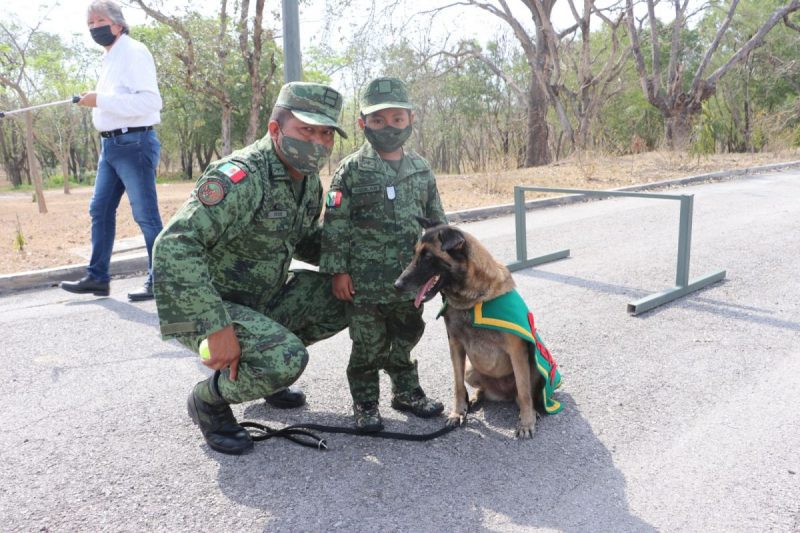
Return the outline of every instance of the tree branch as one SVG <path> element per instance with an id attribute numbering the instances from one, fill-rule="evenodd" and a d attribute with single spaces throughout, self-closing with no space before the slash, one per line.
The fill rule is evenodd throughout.
<path id="1" fill-rule="evenodd" d="M 715 86 L 718 80 L 735 64 L 745 59 L 753 49 L 762 44 L 767 33 L 779 22 L 792 13 L 800 10 L 800 0 L 792 0 L 790 3 L 775 10 L 764 25 L 723 65 L 716 70 L 705 80 L 705 84 L 711 88 Z M 705 89 L 700 86 L 699 90 Z"/>
<path id="2" fill-rule="evenodd" d="M 693 90 L 695 90 L 697 85 L 698 84 L 710 62 L 712 56 L 718 48 L 721 41 L 725 33 L 730 25 L 737 7 L 739 0 L 733 0 L 727 13 L 722 25 L 720 26 L 714 39 L 705 54 L 695 74 L 693 82 Z"/>

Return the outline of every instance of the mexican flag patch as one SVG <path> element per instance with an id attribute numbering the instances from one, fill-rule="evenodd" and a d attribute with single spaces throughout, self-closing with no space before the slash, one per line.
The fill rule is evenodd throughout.
<path id="1" fill-rule="evenodd" d="M 247 175 L 243 169 L 236 165 L 232 163 L 226 163 L 218 168 L 219 171 L 229 177 L 233 183 L 237 183 L 243 180 Z"/>
<path id="2" fill-rule="evenodd" d="M 339 191 L 328 191 L 325 204 L 327 208 L 338 208 L 341 204 L 342 193 Z"/>

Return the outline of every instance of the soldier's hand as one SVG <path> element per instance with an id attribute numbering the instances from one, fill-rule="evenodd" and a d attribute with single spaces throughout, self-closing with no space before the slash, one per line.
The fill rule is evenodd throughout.
<path id="1" fill-rule="evenodd" d="M 350 302 L 353 302 L 353 296 L 355 293 L 351 276 L 347 273 L 338 273 L 333 275 L 332 284 L 332 290 L 333 294 L 337 299 Z"/>
<path id="2" fill-rule="evenodd" d="M 232 324 L 220 330 L 213 333 L 208 336 L 208 345 L 210 358 L 202 361 L 206 366 L 215 370 L 220 370 L 229 366 L 230 370 L 229 379 L 233 381 L 237 380 L 238 368 L 241 352 L 240 345 Z"/>

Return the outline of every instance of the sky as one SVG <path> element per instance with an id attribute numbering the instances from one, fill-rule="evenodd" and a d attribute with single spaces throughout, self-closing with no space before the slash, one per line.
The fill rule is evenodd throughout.
<path id="1" fill-rule="evenodd" d="M 66 41 L 74 35 L 88 48 L 98 47 L 90 38 L 86 25 L 86 9 L 90 0 L 0 0 L 3 6 L 1 15 L 6 19 L 12 14 L 28 28 L 40 23 L 40 30 L 61 35 Z M 330 33 L 322 31 L 327 0 L 307 0 L 300 3 L 300 31 L 302 55 L 306 58 L 311 47 L 325 44 L 339 51 L 347 40 L 341 36 L 354 24 L 361 25 L 373 2 L 383 4 L 380 0 L 351 0 L 351 8 L 341 14 Z M 475 38 L 482 44 L 502 33 L 511 34 L 508 26 L 495 16 L 475 7 L 455 7 L 437 16 L 431 29 L 430 38 L 438 43 L 448 38 L 451 44 L 462 38 Z M 401 0 L 392 20 L 398 27 L 416 27 L 426 23 L 418 13 L 427 11 L 435 7 L 452 3 L 456 0 Z M 165 14 L 180 14 L 188 3 L 195 9 L 209 16 L 216 15 L 220 0 L 149 0 L 149 5 L 160 6 Z M 567 1 L 558 1 L 552 13 L 555 29 L 562 29 L 574 23 Z M 142 10 L 125 0 L 118 0 L 128 23 L 133 26 L 148 23 L 149 19 Z M 520 0 L 508 0 L 514 12 L 522 22 L 530 26 L 531 16 Z M 266 10 L 280 10 L 281 0 L 269 0 Z M 269 21 L 271 25 L 279 34 L 281 30 L 279 22 Z M 618 0 L 602 0 L 607 4 Z M 342 80 L 335 80 L 339 83 L 347 83 Z M 229 1 L 229 9 L 234 2 Z"/>
<path id="2" fill-rule="evenodd" d="M 32 26 L 40 21 L 42 30 L 67 37 L 77 33 L 87 46 L 95 46 L 86 29 L 86 8 L 88 0 L 1 0 L 3 6 L 1 15 L 7 19 L 10 12 L 27 24 Z M 437 17 L 433 30 L 437 37 L 477 38 L 482 43 L 502 30 L 507 32 L 507 26 L 498 18 L 480 9 L 473 7 L 456 7 Z M 326 0 L 307 0 L 300 3 L 301 45 L 304 51 L 319 42 Z M 150 0 L 150 5 L 161 5 L 163 11 L 169 14 L 180 13 L 183 7 L 190 4 L 196 9 L 209 15 L 215 15 L 220 0 Z M 405 23 L 415 24 L 417 20 L 411 15 L 439 6 L 451 3 L 455 0 L 402 0 L 398 3 L 403 7 L 398 12 L 399 24 Z M 574 23 L 567 1 L 556 2 L 552 17 L 557 30 Z M 364 14 L 375 0 L 351 0 L 352 8 L 342 14 L 341 25 L 346 27 L 348 20 L 356 20 Z M 129 24 L 136 25 L 149 22 L 144 12 L 124 0 L 118 0 L 123 6 L 123 11 Z M 509 5 L 524 23 L 530 23 L 530 14 L 520 0 L 509 0 Z M 660 18 L 671 18 L 665 3 L 656 7 Z M 280 9 L 281 0 L 270 0 L 267 4 L 267 9 Z M 325 35 L 330 44 L 336 41 L 337 33 Z M 616 0 L 603 0 L 600 4 L 617 4 Z M 575 2 L 578 7 L 582 7 L 582 2 Z"/>
<path id="3" fill-rule="evenodd" d="M 90 3 L 73 0 L 2 0 L 4 17 L 9 13 L 13 13 L 25 24 L 31 26 L 40 21 L 42 30 L 67 37 L 78 33 L 87 46 L 95 46 L 91 40 L 86 29 L 86 16 L 85 7 Z M 499 19 L 476 8 L 463 8 L 459 11 L 451 11 L 437 18 L 435 28 L 440 37 L 451 35 L 458 37 L 477 38 L 483 40 L 497 33 L 504 25 Z M 325 0 L 312 0 L 300 4 L 301 45 L 304 51 L 309 47 L 318 44 L 319 34 L 323 20 Z M 401 17 L 430 9 L 432 5 L 449 3 L 436 0 L 403 0 Z M 129 24 L 134 25 L 143 24 L 149 20 L 141 9 L 123 4 L 123 12 Z M 151 4 L 161 4 L 165 13 L 179 13 L 182 6 L 187 5 L 187 0 L 151 0 Z M 193 0 L 192 4 L 198 10 L 209 15 L 214 15 L 219 4 L 218 0 Z M 348 19 L 356 19 L 367 10 L 362 8 L 370 4 L 370 0 L 355 0 L 353 9 L 345 14 Z M 568 12 L 566 2 L 562 2 L 563 6 L 559 8 L 557 3 L 558 19 L 568 21 L 570 16 Z M 266 9 L 280 7 L 280 0 L 272 0 Z M 512 0 L 511 4 L 522 4 Z"/>

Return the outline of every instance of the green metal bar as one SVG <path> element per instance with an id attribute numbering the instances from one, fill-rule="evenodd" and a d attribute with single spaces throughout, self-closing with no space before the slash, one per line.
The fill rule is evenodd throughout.
<path id="1" fill-rule="evenodd" d="M 514 186 L 514 193 L 515 219 L 516 243 L 516 252 L 517 262 L 524 262 L 527 258 L 527 252 L 526 219 L 524 193 L 524 189 L 518 186 Z"/>
<path id="2" fill-rule="evenodd" d="M 589 196 L 606 197 L 628 197 L 645 198 L 664 199 L 679 200 L 682 195 L 676 195 L 656 193 L 627 192 L 625 191 L 612 191 L 588 189 L 554 188 L 527 186 L 515 186 L 515 190 L 519 188 L 525 191 L 554 192 L 559 192 L 571 194 L 584 194 Z"/>
<path id="3" fill-rule="evenodd" d="M 514 186 L 514 193 L 515 224 L 516 240 L 516 247 L 517 261 L 506 265 L 511 272 L 565 258 L 569 256 L 569 249 L 554 252 L 533 258 L 527 258 L 527 239 L 526 220 L 525 197 L 524 193 L 527 187 L 519 186 Z"/>
<path id="4" fill-rule="evenodd" d="M 649 310 L 716 282 L 725 278 L 727 272 L 723 270 L 688 283 L 691 240 L 693 204 L 693 195 L 679 195 L 617 191 L 603 191 L 587 189 L 553 188 L 528 186 L 514 186 L 517 261 L 508 265 L 509 270 L 514 271 L 570 256 L 568 249 L 530 259 L 527 258 L 524 191 L 556 192 L 574 194 L 581 194 L 598 197 L 627 197 L 674 200 L 680 200 L 679 235 L 676 272 L 676 287 L 646 297 L 628 304 L 628 312 L 635 315 Z"/>
<path id="5" fill-rule="evenodd" d="M 680 287 L 688 286 L 692 226 L 693 210 L 693 195 L 681 195 L 678 252 L 676 274 L 676 285 Z"/>
<path id="6" fill-rule="evenodd" d="M 550 262 L 568 257 L 570 253 L 569 249 L 559 251 L 529 259 L 523 261 L 519 261 L 506 265 L 511 272 Z"/>
<path id="7" fill-rule="evenodd" d="M 672 288 L 661 292 L 653 294 L 628 304 L 627 309 L 629 314 L 636 315 L 652 309 L 681 297 L 724 279 L 727 271 L 723 270 L 694 280 L 689 284 Z"/>

